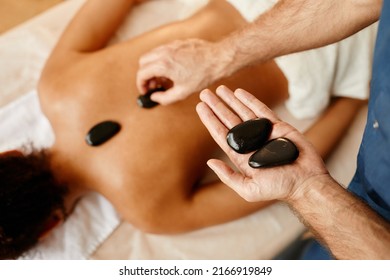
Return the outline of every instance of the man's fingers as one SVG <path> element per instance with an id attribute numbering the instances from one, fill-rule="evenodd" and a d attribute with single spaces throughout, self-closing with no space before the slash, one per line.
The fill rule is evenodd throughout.
<path id="1" fill-rule="evenodd" d="M 217 159 L 210 159 L 207 164 L 214 172 L 222 182 L 229 187 L 245 200 L 250 202 L 259 201 L 259 197 L 254 199 L 253 193 L 253 189 L 252 191 L 248 182 L 248 177 L 234 170 L 228 165 L 222 161 Z"/>
<path id="2" fill-rule="evenodd" d="M 257 117 L 261 117 L 268 118 L 271 122 L 275 123 L 279 121 L 279 120 L 275 113 L 263 103 L 254 96 L 246 91 L 242 89 L 237 89 L 234 93 L 234 94 L 241 102 L 255 113 Z"/>
<path id="3" fill-rule="evenodd" d="M 196 110 L 201 120 L 210 133 L 213 138 L 220 147 L 226 152 L 226 149 L 228 149 L 226 140 L 226 136 L 228 132 L 228 130 L 224 124 L 220 122 L 220 120 L 216 117 L 212 111 L 208 106 L 206 103 L 201 102 L 196 106 Z"/>
<path id="4" fill-rule="evenodd" d="M 226 137 L 229 130 L 218 118 L 213 112 L 207 104 L 202 102 L 197 105 L 196 109 L 199 116 L 201 120 L 207 129 L 214 140 L 221 148 L 236 166 L 241 169 L 249 168 L 247 162 L 250 155 L 242 155 L 235 152 L 227 143 Z"/>
<path id="5" fill-rule="evenodd" d="M 226 140 L 226 136 L 228 132 L 228 128 L 221 122 L 209 107 L 206 103 L 200 102 L 196 107 L 197 112 L 201 120 L 207 129 L 214 140 L 229 157 L 233 151 L 228 145 Z"/>
<path id="6" fill-rule="evenodd" d="M 207 163 L 210 168 L 214 171 L 221 181 L 232 189 L 245 199 L 249 198 L 247 191 L 247 187 L 245 181 L 245 176 L 238 172 L 234 170 L 229 166 L 227 164 L 220 160 L 214 159 L 210 159 Z"/>
<path id="7" fill-rule="evenodd" d="M 227 107 L 218 97 L 209 90 L 205 88 L 200 94 L 200 99 L 209 106 L 209 107 L 213 112 L 225 126 L 229 129 L 230 129 L 238 124 L 242 122 L 242 120 L 235 114 L 230 110 Z"/>
<path id="8" fill-rule="evenodd" d="M 150 96 L 151 100 L 156 102 L 160 104 L 161 105 L 168 105 L 178 101 L 182 99 L 181 90 L 182 89 L 178 86 L 176 86 L 164 91 L 157 91 L 155 92 Z"/>
<path id="9" fill-rule="evenodd" d="M 138 90 L 141 94 L 145 94 L 148 90 L 148 85 L 149 81 L 157 77 L 166 79 L 170 79 L 170 77 L 166 77 L 167 73 L 167 68 L 165 64 L 161 62 L 152 64 L 147 64 L 142 67 L 140 67 L 137 73 L 136 78 L 136 85 Z"/>
<path id="10" fill-rule="evenodd" d="M 160 46 L 146 53 L 140 57 L 139 61 L 139 65 L 142 66 L 146 65 L 147 64 L 153 63 L 160 60 L 164 58 L 164 53 L 166 49 L 166 46 Z"/>
<path id="11" fill-rule="evenodd" d="M 247 121 L 256 118 L 256 117 L 255 113 L 246 106 L 237 98 L 235 96 L 231 90 L 225 86 L 221 85 L 216 89 L 216 93 L 226 104 L 232 108 L 235 113 L 240 117 L 242 121 Z"/>
<path id="12" fill-rule="evenodd" d="M 147 86 L 146 84 L 147 90 L 148 91 L 158 89 L 162 90 L 161 91 L 165 90 L 165 91 L 173 87 L 173 82 L 169 79 L 165 77 L 155 77 L 147 81 Z"/>

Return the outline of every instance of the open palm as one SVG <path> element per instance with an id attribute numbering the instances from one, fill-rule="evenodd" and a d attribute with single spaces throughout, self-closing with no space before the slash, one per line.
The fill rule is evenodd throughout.
<path id="1" fill-rule="evenodd" d="M 315 180 L 317 176 L 329 175 L 322 160 L 313 147 L 300 132 L 290 125 L 278 119 L 276 115 L 264 104 L 249 93 L 241 89 L 237 89 L 234 93 L 225 86 L 220 86 L 216 91 L 217 96 L 209 90 L 202 91 L 200 95 L 202 102 L 198 104 L 197 109 L 200 118 L 213 138 L 228 156 L 239 171 L 234 170 L 222 161 L 214 159 L 209 160 L 208 164 L 223 182 L 234 190 L 247 201 L 286 200 L 292 199 L 295 193 L 300 190 L 302 186 L 309 186 L 308 182 Z M 299 150 L 299 158 L 291 164 L 268 168 L 253 169 L 248 164 L 248 160 L 252 153 L 246 154 L 239 154 L 229 147 L 226 140 L 226 135 L 231 128 L 244 121 L 258 118 L 268 118 L 273 124 L 273 129 L 270 138 L 284 137 L 293 141 Z"/>

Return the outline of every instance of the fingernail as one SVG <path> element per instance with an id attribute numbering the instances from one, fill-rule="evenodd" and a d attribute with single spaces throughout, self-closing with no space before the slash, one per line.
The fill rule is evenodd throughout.
<path id="1" fill-rule="evenodd" d="M 214 166 L 212 160 L 208 160 L 207 163 L 208 166 L 213 170 L 214 170 Z"/>
<path id="2" fill-rule="evenodd" d="M 207 94 L 208 90 L 209 89 L 205 89 L 201 91 L 199 96 L 201 97 L 199 98 L 203 101 L 205 101 L 205 98 Z"/>

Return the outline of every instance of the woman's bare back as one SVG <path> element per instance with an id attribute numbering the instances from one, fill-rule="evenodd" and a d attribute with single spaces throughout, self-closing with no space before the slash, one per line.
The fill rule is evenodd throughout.
<path id="1" fill-rule="evenodd" d="M 74 52 L 64 53 L 66 65 L 49 87 L 42 86 L 40 93 L 42 107 L 53 127 L 57 140 L 51 150 L 55 164 L 58 168 L 58 176 L 71 184 L 85 187 L 99 192 L 106 196 L 129 221 L 134 220 L 139 209 L 152 207 L 148 204 L 168 204 L 172 201 L 190 197 L 206 168 L 206 161 L 217 147 L 195 112 L 195 106 L 199 101 L 196 93 L 184 101 L 168 106 L 158 106 L 152 109 L 142 109 L 137 105 L 136 100 L 139 94 L 136 89 L 135 78 L 139 56 L 154 47 L 173 40 L 191 37 L 210 39 L 217 39 L 238 27 L 244 21 L 237 12 L 224 1 L 212 1 L 219 3 L 217 18 L 215 7 L 207 8 L 188 20 L 166 26 L 128 41 L 90 53 Z M 275 97 L 286 97 L 286 83 L 283 75 L 273 62 L 260 66 L 256 66 L 242 71 L 226 82 L 232 87 L 242 87 L 262 95 L 271 90 Z M 85 137 L 90 128 L 102 121 L 114 120 L 121 124 L 121 131 L 115 136 L 101 146 L 91 147 L 86 144 Z M 226 9 L 231 19 L 221 19 L 221 8 Z M 231 22 L 222 28 L 215 28 L 223 23 Z M 187 29 L 195 24 L 198 28 L 192 28 L 190 33 Z M 254 75 L 265 78 L 253 79 Z M 232 12 L 236 18 L 232 21 Z"/>

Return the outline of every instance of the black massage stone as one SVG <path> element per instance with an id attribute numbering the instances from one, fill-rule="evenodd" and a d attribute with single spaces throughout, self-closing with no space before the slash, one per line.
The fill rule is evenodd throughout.
<path id="1" fill-rule="evenodd" d="M 85 139 L 88 145 L 93 146 L 98 146 L 104 143 L 110 139 L 114 136 L 120 131 L 121 127 L 119 123 L 112 121 L 105 121 L 96 125 L 92 128 L 90 130 L 87 135 Z"/>
<path id="2" fill-rule="evenodd" d="M 246 121 L 234 127 L 228 132 L 227 137 L 227 142 L 230 147 L 238 153 L 243 154 L 259 149 L 268 139 L 272 130 L 272 125 L 271 121 L 265 118 L 257 119 Z"/>
<path id="3" fill-rule="evenodd" d="M 165 88 L 159 87 L 157 87 L 157 88 L 149 90 L 145 95 L 140 95 L 137 99 L 137 104 L 142 108 L 152 108 L 158 105 L 160 104 L 156 102 L 155 102 L 150 99 L 151 94 L 158 91 L 165 91 Z"/>
<path id="4" fill-rule="evenodd" d="M 253 168 L 257 168 L 278 166 L 287 164 L 291 163 L 297 159 L 299 152 L 297 148 L 293 142 L 286 138 L 276 138 L 268 142 L 260 149 L 252 155 L 249 159 L 249 165 Z"/>

